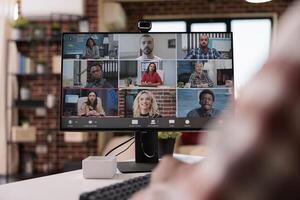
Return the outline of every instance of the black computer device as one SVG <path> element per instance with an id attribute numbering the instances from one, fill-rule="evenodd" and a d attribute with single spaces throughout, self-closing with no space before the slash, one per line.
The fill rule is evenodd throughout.
<path id="1" fill-rule="evenodd" d="M 226 113 L 231 109 L 228 103 L 233 95 L 233 57 L 232 33 L 218 32 L 179 33 L 172 32 L 166 33 L 115 33 L 88 32 L 84 33 L 64 33 L 62 37 L 62 58 L 60 126 L 62 131 L 135 131 L 135 146 L 136 158 L 135 162 L 118 163 L 119 170 L 123 172 L 143 172 L 150 171 L 158 161 L 158 148 L 157 131 L 191 131 L 206 130 L 209 123 L 218 117 L 220 124 L 226 123 Z"/>

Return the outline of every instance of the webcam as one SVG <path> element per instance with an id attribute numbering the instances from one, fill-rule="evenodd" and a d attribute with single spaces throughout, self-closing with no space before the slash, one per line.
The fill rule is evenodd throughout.
<path id="1" fill-rule="evenodd" d="M 138 24 L 138 29 L 143 33 L 149 32 L 151 30 L 152 26 L 152 24 L 150 20 L 139 20 L 137 26 Z"/>

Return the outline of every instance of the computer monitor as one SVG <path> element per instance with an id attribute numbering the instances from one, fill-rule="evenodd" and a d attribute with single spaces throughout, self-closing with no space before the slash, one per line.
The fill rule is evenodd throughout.
<path id="1" fill-rule="evenodd" d="M 230 109 L 229 101 L 233 94 L 233 56 L 232 33 L 215 32 L 191 33 L 111 33 L 89 32 L 87 33 L 64 33 L 62 40 L 62 65 L 61 88 L 61 115 L 60 126 L 62 131 L 98 131 L 103 130 L 149 132 L 142 137 L 136 136 L 136 158 L 138 162 L 157 162 L 157 156 L 152 157 L 145 153 L 145 148 L 157 148 L 157 142 L 154 138 L 157 131 L 194 130 L 205 130 L 209 122 L 222 113 L 222 122 L 226 121 L 226 114 Z"/>

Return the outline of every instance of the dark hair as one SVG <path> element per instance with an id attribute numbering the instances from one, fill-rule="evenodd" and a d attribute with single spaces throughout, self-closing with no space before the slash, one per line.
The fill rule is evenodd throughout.
<path id="1" fill-rule="evenodd" d="M 94 91 L 88 91 L 87 95 L 87 99 L 86 104 L 89 106 L 93 107 L 93 110 L 96 110 L 98 101 L 97 97 L 97 93 Z M 89 94 L 92 94 L 90 93 L 94 93 L 96 97 L 96 99 L 93 105 L 92 103 L 91 103 L 89 99 Z"/>
<path id="2" fill-rule="evenodd" d="M 149 68 L 151 64 L 154 64 L 155 68 L 154 67 L 154 72 L 156 72 L 156 63 L 152 62 L 150 62 L 147 68 L 146 73 L 149 73 Z"/>
<path id="3" fill-rule="evenodd" d="M 212 97 L 214 102 L 215 98 L 213 91 L 212 91 L 208 89 L 204 89 L 204 91 L 203 89 L 199 95 L 199 103 L 201 100 L 203 95 L 206 94 L 210 94 Z"/>
<path id="4" fill-rule="evenodd" d="M 89 71 L 93 66 L 97 66 L 100 67 L 101 71 L 102 69 L 102 63 L 97 62 L 93 62 L 88 65 Z"/>
<path id="5" fill-rule="evenodd" d="M 93 46 L 97 45 L 96 44 L 96 43 L 93 38 L 89 37 L 91 38 L 88 38 L 86 42 L 86 46 L 89 47 L 88 44 L 89 41 L 91 40 L 93 42 Z"/>

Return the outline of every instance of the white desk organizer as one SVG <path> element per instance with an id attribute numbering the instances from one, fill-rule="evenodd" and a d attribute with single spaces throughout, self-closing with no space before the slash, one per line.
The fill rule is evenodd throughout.
<path id="1" fill-rule="evenodd" d="M 90 156 L 85 159 L 82 162 L 83 177 L 88 179 L 107 178 L 113 178 L 116 173 L 117 168 L 117 164 L 116 157 L 114 156 Z"/>

